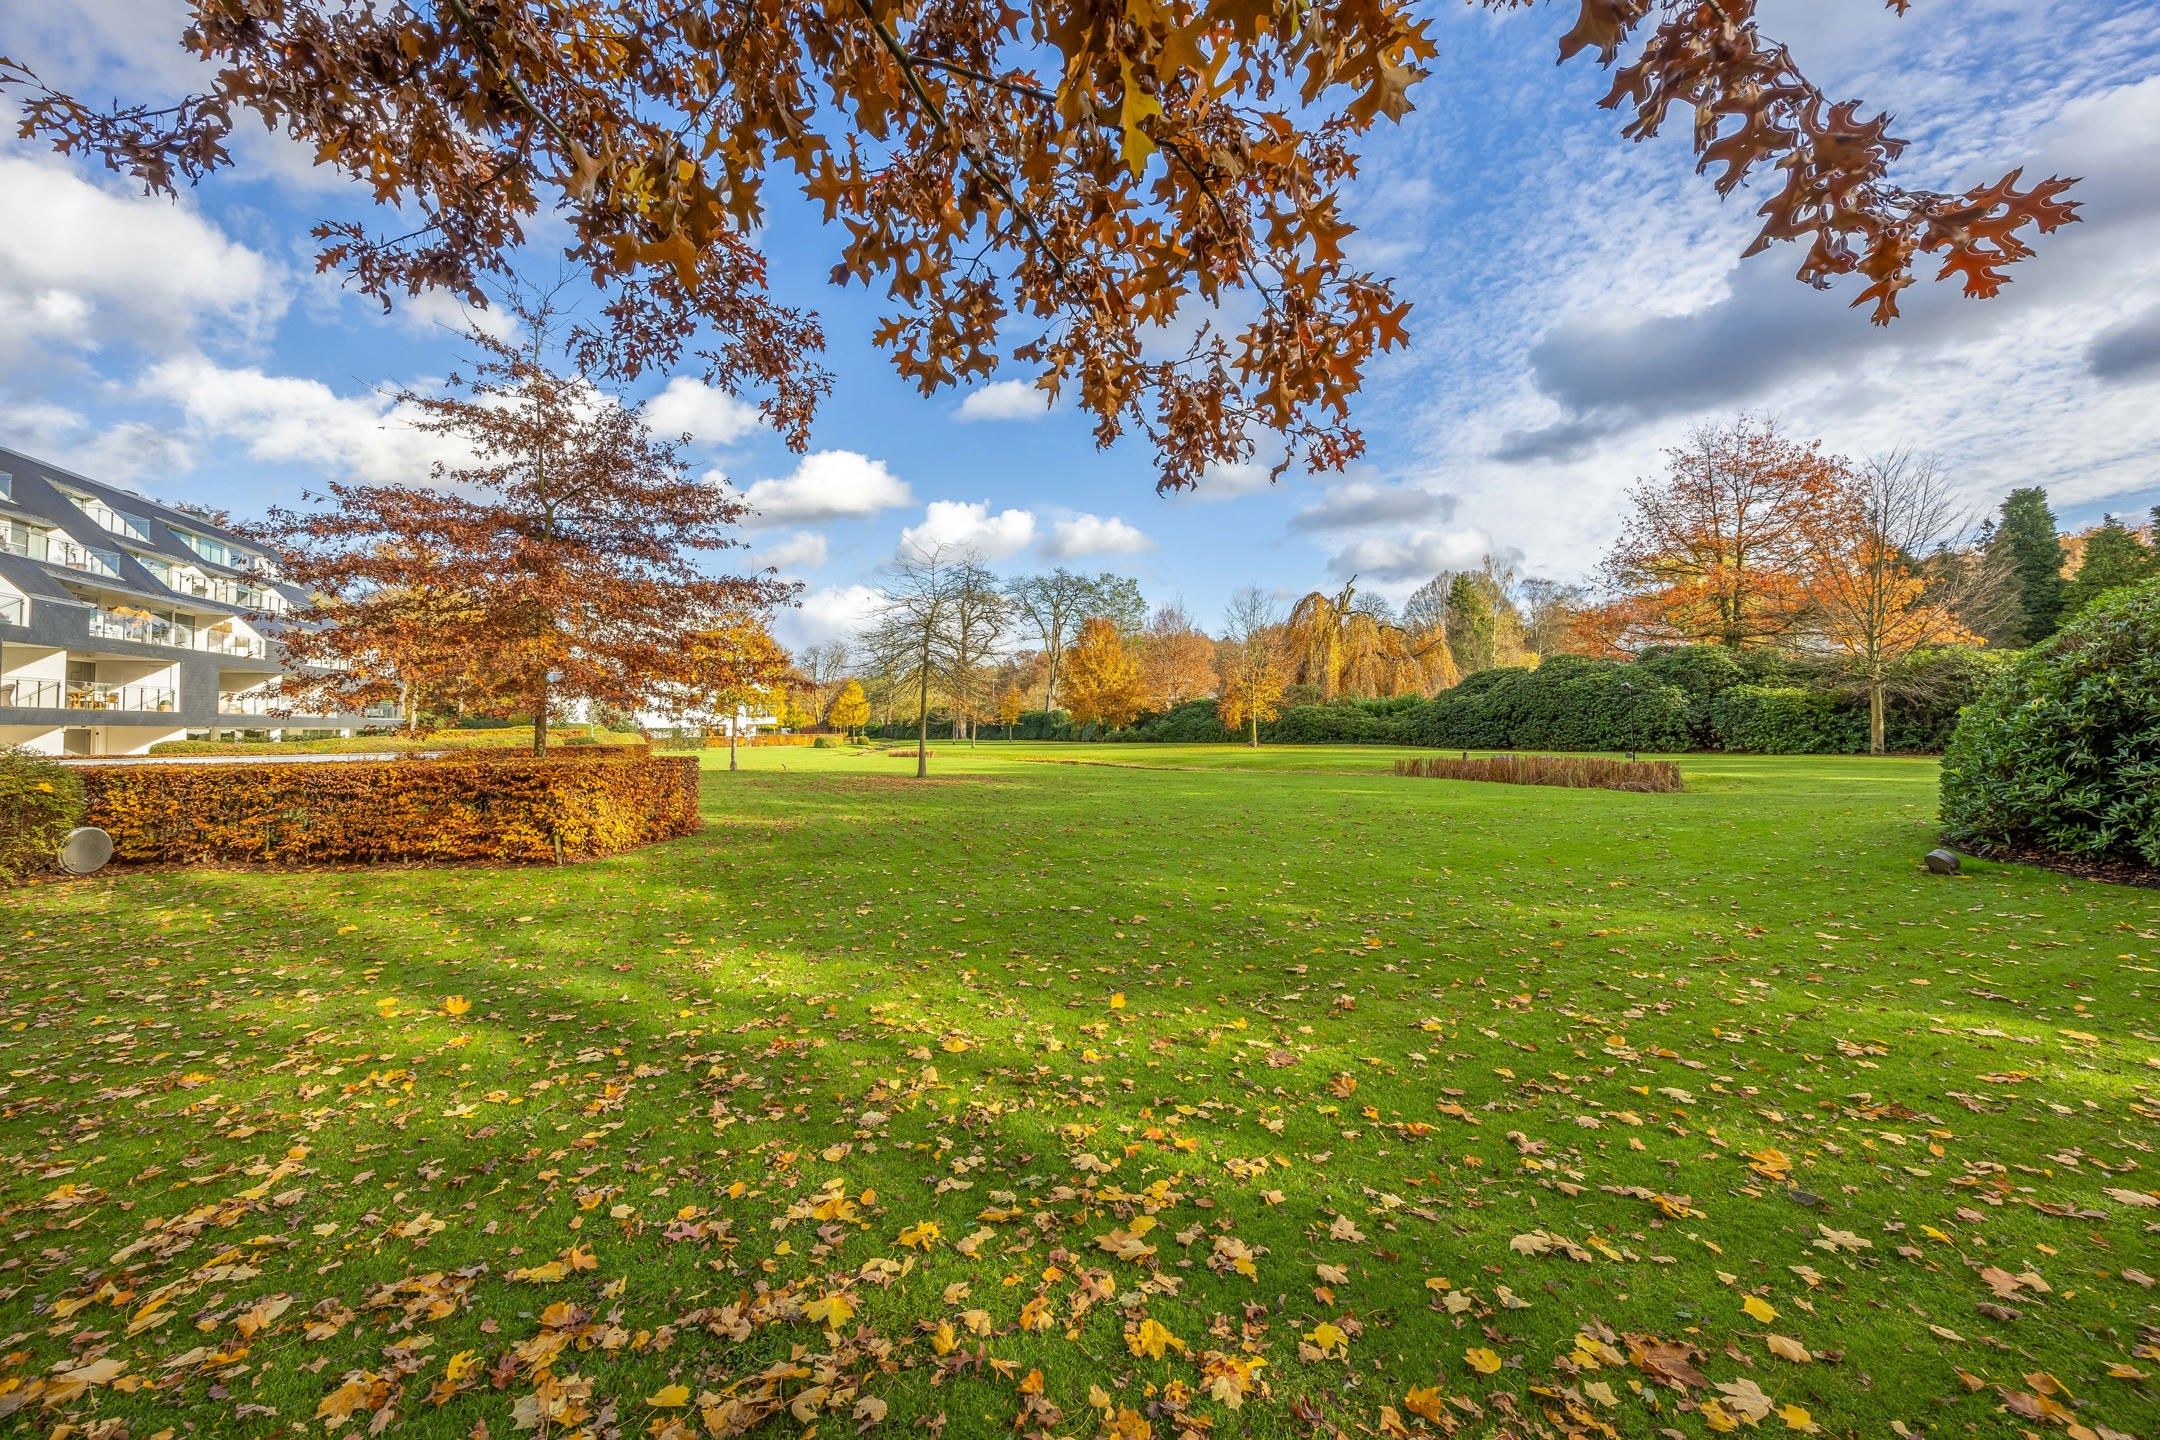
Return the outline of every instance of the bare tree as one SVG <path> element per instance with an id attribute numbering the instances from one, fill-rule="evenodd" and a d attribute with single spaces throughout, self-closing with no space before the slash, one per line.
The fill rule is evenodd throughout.
<path id="1" fill-rule="evenodd" d="M 1282 612 L 1271 596 L 1257 587 L 1245 587 L 1234 594 L 1226 616 L 1226 633 L 1216 652 L 1220 681 L 1217 698 L 1218 715 L 1227 730 L 1247 729 L 1251 746 L 1258 747 L 1258 724 L 1276 717 L 1291 670 Z"/>
<path id="2" fill-rule="evenodd" d="M 1066 646 L 1086 619 L 1099 617 L 1111 620 L 1122 634 L 1131 635 L 1146 621 L 1146 607 L 1134 580 L 1107 572 L 1090 577 L 1059 568 L 1047 573 L 1012 580 L 1006 591 L 1018 615 L 1026 620 L 1040 638 L 1047 665 L 1045 680 L 1045 710 L 1055 710 Z"/>
<path id="3" fill-rule="evenodd" d="M 948 546 L 938 545 L 906 551 L 887 566 L 887 582 L 883 588 L 875 626 L 866 642 L 873 650 L 893 657 L 899 681 L 914 688 L 917 701 L 917 778 L 927 777 L 927 737 L 931 687 L 941 668 L 945 636 L 956 600 L 958 566 Z"/>
<path id="4" fill-rule="evenodd" d="M 796 668 L 813 695 L 817 718 L 822 721 L 833 697 L 848 675 L 851 658 L 849 646 L 843 641 L 836 640 L 807 647 L 794 656 Z"/>
<path id="5" fill-rule="evenodd" d="M 967 738 L 973 745 L 975 727 L 987 709 L 990 693 L 987 666 L 1012 619 L 1012 604 L 976 553 L 963 550 L 950 567 L 949 601 L 936 645 L 945 689 L 954 702 L 954 739 Z"/>

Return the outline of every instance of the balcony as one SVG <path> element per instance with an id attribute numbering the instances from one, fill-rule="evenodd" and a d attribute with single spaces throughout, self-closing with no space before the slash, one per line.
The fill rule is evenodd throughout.
<path id="1" fill-rule="evenodd" d="M 245 609 L 283 613 L 290 607 L 285 597 L 277 592 L 224 579 L 188 575 L 166 579 L 167 586 L 179 594 Z"/>
<path id="2" fill-rule="evenodd" d="M 115 578 L 118 574 L 119 553 L 80 545 L 65 536 L 53 531 L 38 530 L 0 521 L 0 549 L 30 559 Z"/>
<path id="3" fill-rule="evenodd" d="M 177 707 L 177 693 L 172 687 L 152 685 L 70 681 L 66 686 L 65 706 L 70 709 L 142 712 L 169 712 Z"/>
<path id="4" fill-rule="evenodd" d="M 259 638 L 237 636 L 232 633 L 205 631 L 199 632 L 197 648 L 219 654 L 252 658 L 264 658 L 268 652 L 265 642 Z"/>
<path id="5" fill-rule="evenodd" d="M 355 715 L 363 718 L 393 720 L 399 718 L 399 708 L 395 702 L 379 702 L 357 707 L 333 705 L 329 708 L 306 711 L 292 711 L 290 698 L 258 692 L 222 691 L 219 696 L 218 708 L 219 714 L 234 715 L 267 716 L 289 712 L 296 718 L 322 718 L 334 715 Z"/>
<path id="6" fill-rule="evenodd" d="M 24 597 L 13 595 L 0 596 L 0 625 L 25 625 L 28 621 L 28 602 Z"/>
<path id="7" fill-rule="evenodd" d="M 89 629 L 93 637 L 130 643 L 186 648 L 194 647 L 196 634 L 192 626 L 162 617 L 127 615 L 101 609 L 93 613 Z"/>
<path id="8" fill-rule="evenodd" d="M 62 686 L 58 680 L 10 677 L 0 680 L 0 708 L 54 709 L 60 707 L 62 700 Z"/>
<path id="9" fill-rule="evenodd" d="M 86 516 L 103 529 L 141 543 L 148 543 L 150 537 L 146 521 L 139 517 L 118 511 L 93 497 L 69 496 Z"/>

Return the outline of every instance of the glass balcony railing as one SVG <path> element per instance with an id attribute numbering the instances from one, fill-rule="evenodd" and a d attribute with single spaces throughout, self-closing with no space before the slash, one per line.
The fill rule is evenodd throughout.
<path id="1" fill-rule="evenodd" d="M 0 678 L 0 708 L 54 709 L 60 707 L 62 699 L 62 686 L 58 680 L 13 677 Z"/>
<path id="2" fill-rule="evenodd" d="M 196 644 L 196 631 L 189 624 L 158 616 L 134 616 L 101 610 L 93 613 L 90 624 L 93 637 L 132 643 L 191 648 Z"/>
<path id="3" fill-rule="evenodd" d="M 0 624 L 9 625 L 23 625 L 27 623 L 28 613 L 28 602 L 23 596 L 0 596 Z"/>
<path id="4" fill-rule="evenodd" d="M 252 658 L 263 658 L 267 652 L 266 643 L 259 638 L 244 637 L 225 632 L 203 631 L 199 633 L 197 648 L 215 653 Z"/>
<path id="5" fill-rule="evenodd" d="M 170 686 L 70 681 L 66 687 L 66 707 L 71 709 L 145 712 L 172 711 L 177 706 L 177 692 Z"/>
<path id="6" fill-rule="evenodd" d="M 230 691 L 220 692 L 218 708 L 220 714 L 269 715 L 285 703 L 282 696 Z"/>
<path id="7" fill-rule="evenodd" d="M 265 693 L 220 691 L 218 710 L 220 714 L 262 716 L 285 712 L 291 713 L 300 718 L 352 715 L 370 719 L 398 719 L 399 709 L 395 702 L 378 702 L 356 707 L 334 703 L 305 710 L 294 710 L 289 698 Z"/>
<path id="8" fill-rule="evenodd" d="M 244 609 L 283 613 L 290 607 L 284 596 L 277 592 L 220 578 L 192 575 L 160 576 L 175 593 L 194 598 L 206 599 Z"/>
<path id="9" fill-rule="evenodd" d="M 110 577 L 118 576 L 119 553 L 80 545 L 58 532 L 34 529 L 10 523 L 0 523 L 0 549 L 32 559 Z"/>
<path id="10" fill-rule="evenodd" d="M 101 501 L 88 497 L 70 496 L 86 516 L 103 529 L 146 544 L 150 538 L 147 521 L 140 517 L 116 510 Z"/>

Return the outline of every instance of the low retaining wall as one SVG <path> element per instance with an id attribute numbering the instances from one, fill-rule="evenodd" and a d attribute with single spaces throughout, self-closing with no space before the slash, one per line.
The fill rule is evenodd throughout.
<path id="1" fill-rule="evenodd" d="M 576 757 L 502 754 L 412 760 L 79 766 L 88 802 L 85 822 L 111 833 L 117 859 L 125 861 L 258 861 L 298 863 L 489 861 L 542 862 L 599 857 L 691 833 L 698 827 L 698 765 L 694 757 L 587 753 Z"/>

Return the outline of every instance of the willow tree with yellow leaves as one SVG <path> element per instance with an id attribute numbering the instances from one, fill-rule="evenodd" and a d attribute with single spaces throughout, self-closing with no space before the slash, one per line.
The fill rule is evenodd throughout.
<path id="1" fill-rule="evenodd" d="M 1344 193 L 1369 130 L 1405 116 L 1437 50 L 1433 25 L 1410 0 L 937 0 L 396 0 L 186 0 L 171 38 L 203 64 L 201 93 L 93 102 L 42 83 L 36 54 L 0 57 L 0 78 L 26 138 L 92 157 L 166 195 L 235 164 L 234 128 L 266 124 L 375 196 L 386 230 L 344 217 L 317 225 L 318 263 L 385 305 L 434 289 L 479 303 L 534 244 L 554 244 L 601 295 L 580 346 L 621 380 L 695 360 L 711 385 L 756 393 L 769 422 L 799 448 L 829 387 L 818 317 L 773 299 L 762 248 L 775 189 L 793 188 L 835 236 L 837 284 L 866 283 L 891 297 L 872 338 L 924 394 L 1005 372 L 1078 402 L 1103 446 L 1134 430 L 1153 447 L 1161 489 L 1194 486 L 1209 465 L 1251 462 L 1263 441 L 1280 464 L 1338 471 L 1365 449 L 1350 405 L 1376 355 L 1407 343 L 1408 303 L 1345 252 Z M 1877 322 L 1889 322 L 1924 256 L 1977 297 L 1994 295 L 2040 233 L 2076 218 L 2062 178 L 2020 187 L 2018 172 L 1954 195 L 1901 182 L 1887 117 L 1831 100 L 1756 23 L 1757 0 L 1549 0 L 1575 19 L 1559 51 L 1619 67 L 1606 99 L 1638 141 L 1682 115 L 1701 166 L 1726 195 L 1752 181 L 1763 222 L 1753 247 L 1801 246 L 1800 280 L 1822 288 L 1850 278 Z M 1167 356 L 1145 343 L 1168 322 L 1224 313 Z M 1489 12 L 1527 8 L 1540 0 L 1474 0 Z"/>
<path id="2" fill-rule="evenodd" d="M 1459 680 L 1444 632 L 1436 629 L 1417 634 L 1355 605 L 1355 577 L 1334 595 L 1312 591 L 1293 605 L 1283 629 L 1292 682 L 1316 688 L 1323 702 L 1343 698 L 1378 698 L 1431 693 Z"/>

